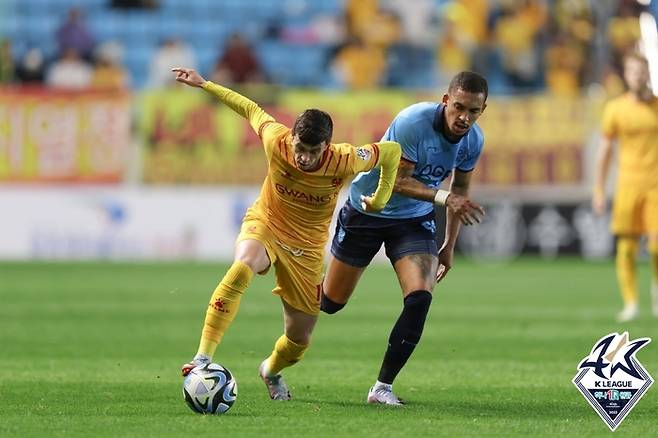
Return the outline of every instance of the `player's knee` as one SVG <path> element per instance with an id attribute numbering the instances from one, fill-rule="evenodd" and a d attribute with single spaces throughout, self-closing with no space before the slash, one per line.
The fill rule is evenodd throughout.
<path id="1" fill-rule="evenodd" d="M 329 298 L 323 292 L 321 296 L 321 303 L 320 310 L 328 314 L 334 314 L 343 309 L 346 303 L 338 303 L 333 301 Z"/>

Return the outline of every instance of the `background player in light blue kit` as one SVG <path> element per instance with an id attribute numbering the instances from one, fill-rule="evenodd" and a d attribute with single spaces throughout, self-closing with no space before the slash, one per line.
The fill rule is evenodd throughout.
<path id="1" fill-rule="evenodd" d="M 366 398 L 369 403 L 401 405 L 401 401 L 392 391 L 393 382 L 419 342 L 430 305 L 434 285 L 444 277 L 452 265 L 455 245 L 461 223 L 471 225 L 479 222 L 484 214 L 483 208 L 468 198 L 471 175 L 481 153 L 484 141 L 482 132 L 475 122 L 485 109 L 488 90 L 487 80 L 474 72 L 461 72 L 452 79 L 441 103 L 424 102 L 412 105 L 400 112 L 389 127 L 383 139 L 399 142 L 402 147 L 402 157 L 393 195 L 385 208 L 377 213 L 366 213 L 361 206 L 361 197 L 374 191 L 380 176 L 378 169 L 359 174 L 351 185 L 349 198 L 340 212 L 332 244 L 330 260 L 325 278 L 321 310 L 331 315 L 343 308 L 353 292 L 362 273 L 383 244 L 387 255 L 394 267 L 403 293 L 404 307 L 391 332 L 378 379 Z M 446 230 L 444 242 L 439 250 L 436 239 L 435 205 L 446 206 Z M 449 191 L 439 189 L 442 181 L 452 175 Z"/>

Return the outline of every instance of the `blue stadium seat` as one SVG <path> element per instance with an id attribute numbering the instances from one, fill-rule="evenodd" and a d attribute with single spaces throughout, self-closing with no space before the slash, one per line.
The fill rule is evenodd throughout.
<path id="1" fill-rule="evenodd" d="M 266 70 L 272 79 L 285 85 L 298 86 L 307 86 L 322 85 L 325 76 L 324 69 L 328 48 L 314 45 L 291 44 L 271 41 L 261 43 L 257 49 Z"/>

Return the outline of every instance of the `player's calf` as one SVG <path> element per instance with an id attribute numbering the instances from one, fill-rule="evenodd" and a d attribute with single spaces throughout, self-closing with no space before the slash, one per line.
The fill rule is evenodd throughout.
<path id="1" fill-rule="evenodd" d="M 419 290 L 410 293 L 405 299 L 403 309 L 390 334 L 388 345 L 380 371 L 378 381 L 392 384 L 394 380 L 413 352 L 422 335 L 426 317 L 430 307 L 432 299 L 431 293 L 426 290 Z"/>

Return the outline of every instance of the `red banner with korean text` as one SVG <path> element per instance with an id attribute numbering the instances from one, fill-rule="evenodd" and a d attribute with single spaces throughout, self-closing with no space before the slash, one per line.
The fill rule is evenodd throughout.
<path id="1" fill-rule="evenodd" d="M 69 183 L 116 183 L 122 181 L 128 166 L 128 157 L 132 141 L 130 128 L 131 114 L 130 94 L 125 93 L 94 91 L 68 92 L 56 92 L 44 89 L 0 88 L 0 183 L 64 182 Z"/>

